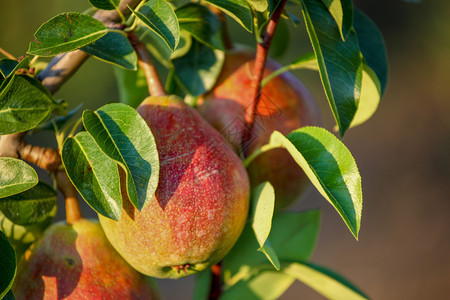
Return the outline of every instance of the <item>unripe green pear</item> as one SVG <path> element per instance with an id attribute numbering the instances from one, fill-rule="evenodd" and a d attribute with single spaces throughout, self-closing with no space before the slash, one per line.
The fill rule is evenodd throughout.
<path id="1" fill-rule="evenodd" d="M 244 151 L 249 155 L 255 150 L 268 142 L 271 134 L 275 129 L 285 135 L 303 126 L 321 124 L 321 119 L 318 107 L 313 98 L 304 85 L 292 73 L 286 72 L 274 78 L 267 83 L 262 90 L 249 140 L 242 144 L 242 137 L 246 127 L 246 108 L 252 105 L 252 75 L 255 57 L 255 53 L 251 50 L 240 48 L 227 52 L 223 69 L 214 89 L 199 99 L 197 108 L 204 118 L 224 136 L 237 152 Z M 286 150 L 279 148 L 268 151 L 259 156 L 249 165 L 248 170 L 251 186 L 255 187 L 264 181 L 270 181 L 275 188 L 277 208 L 283 208 L 298 200 L 303 193 L 309 180 L 301 169 Z M 268 58 L 263 78 L 266 77 L 282 66 Z"/>
<path id="2" fill-rule="evenodd" d="M 70 225 L 61 222 L 51 225 L 40 239 L 25 254 L 19 264 L 17 276 L 13 288 L 13 292 L 16 299 L 94 299 L 158 299 L 150 280 L 129 266 L 112 247 L 106 238 L 99 223 L 82 219 Z"/>
<path id="3" fill-rule="evenodd" d="M 218 262 L 228 253 L 239 237 L 246 221 L 249 204 L 249 183 L 247 174 L 240 159 L 227 144 L 223 137 L 201 117 L 199 113 L 174 96 L 148 97 L 137 110 L 150 127 L 154 136 L 159 156 L 160 164 L 159 182 L 155 195 L 141 211 L 134 208 L 122 188 L 124 207 L 120 220 L 116 221 L 100 216 L 100 221 L 108 238 L 119 253 L 137 270 L 149 276 L 164 278 L 177 278 L 199 272 Z"/>

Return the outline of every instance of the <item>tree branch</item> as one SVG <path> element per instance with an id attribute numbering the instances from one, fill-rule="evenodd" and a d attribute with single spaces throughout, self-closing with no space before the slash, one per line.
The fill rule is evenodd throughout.
<path id="1" fill-rule="evenodd" d="M 57 150 L 38 146 L 33 146 L 28 144 L 23 140 L 27 132 L 23 132 L 8 135 L 0 136 L 0 157 L 11 157 L 24 159 L 54 174 L 58 186 L 65 198 L 66 206 L 66 218 L 68 223 L 72 223 L 81 218 L 78 200 L 77 191 L 70 181 L 65 171 L 60 168 L 61 164 L 61 158 Z M 73 75 L 88 58 L 88 54 L 80 50 L 70 52 L 56 56 L 49 64 L 36 78 L 53 94 Z M 94 17 L 102 22 L 108 27 L 115 27 L 122 19 L 117 10 L 107 11 L 100 10 L 95 13 Z M 125 17 L 129 16 L 131 12 L 126 5 L 134 8 L 139 4 L 140 0 L 122 0 L 120 4 L 119 9 Z"/>
<path id="2" fill-rule="evenodd" d="M 49 89 L 51 93 L 55 93 L 79 68 L 87 59 L 89 55 L 81 50 L 77 50 L 72 52 L 62 54 L 55 57 L 50 63 L 45 70 L 42 71 L 36 78 L 40 80 L 45 87 Z M 121 20 L 121 18 L 116 10 L 106 11 L 100 10 L 95 13 L 94 17 L 104 23 L 108 27 L 115 27 Z M 120 4 L 119 9 L 126 18 L 131 13 L 127 6 L 134 8 L 139 4 L 140 0 L 122 0 Z"/>
<path id="3" fill-rule="evenodd" d="M 264 33 L 262 36 L 262 41 L 257 44 L 257 49 L 253 72 L 253 78 L 251 88 L 252 105 L 248 106 L 246 110 L 245 119 L 247 126 L 241 142 L 241 148 L 244 152 L 244 156 L 248 155 L 247 151 L 249 150 L 246 144 L 251 136 L 253 125 L 261 95 L 261 83 L 270 46 L 279 20 L 287 0 L 282 0 L 281 2 L 273 13 L 271 18 L 268 23 Z"/>

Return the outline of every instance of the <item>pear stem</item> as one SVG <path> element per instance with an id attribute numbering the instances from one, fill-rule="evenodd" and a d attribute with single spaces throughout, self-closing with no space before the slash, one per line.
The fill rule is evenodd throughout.
<path id="1" fill-rule="evenodd" d="M 211 281 L 211 287 L 208 299 L 210 300 L 214 300 L 219 299 L 220 296 L 222 292 L 221 283 L 221 262 L 220 262 L 211 267 L 212 278 Z"/>
<path id="2" fill-rule="evenodd" d="M 24 141 L 22 136 L 17 148 L 16 157 L 23 159 L 38 166 L 38 167 L 53 173 L 58 187 L 65 199 L 66 213 L 66 217 L 67 223 L 72 224 L 82 218 L 82 217 L 79 205 L 77 191 L 71 182 L 63 168 L 61 168 L 62 163 L 60 155 L 56 149 L 43 147 L 28 144 Z"/>
<path id="3" fill-rule="evenodd" d="M 82 216 L 79 204 L 77 191 L 68 177 L 66 171 L 63 169 L 61 169 L 56 172 L 55 176 L 58 187 L 62 193 L 65 199 L 66 216 L 66 220 L 68 224 L 73 224 L 78 220 L 82 219 Z"/>
<path id="4" fill-rule="evenodd" d="M 272 15 L 261 38 L 261 42 L 257 44 L 256 58 L 253 70 L 253 78 L 251 86 L 251 91 L 252 105 L 249 105 L 246 109 L 245 120 L 248 126 L 244 132 L 241 142 L 241 146 L 244 156 L 248 155 L 248 150 L 247 144 L 250 138 L 259 102 L 261 98 L 261 80 L 262 82 L 266 62 L 270 47 L 277 25 L 287 0 L 282 0 Z"/>
<path id="5" fill-rule="evenodd" d="M 147 81 L 149 92 L 151 96 L 163 96 L 167 95 L 163 85 L 160 79 L 157 71 L 152 61 L 151 55 L 144 43 L 142 43 L 134 33 L 129 33 L 128 37 L 137 54 L 138 58 L 138 65 L 143 71 L 145 75 Z"/>

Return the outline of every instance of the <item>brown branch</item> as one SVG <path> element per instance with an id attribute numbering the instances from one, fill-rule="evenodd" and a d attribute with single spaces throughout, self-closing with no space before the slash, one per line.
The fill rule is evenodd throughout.
<path id="1" fill-rule="evenodd" d="M 166 92 L 155 67 L 152 62 L 151 54 L 145 45 L 138 38 L 135 34 L 129 33 L 128 37 L 136 52 L 138 57 L 138 65 L 143 71 L 145 75 L 147 81 L 149 92 L 151 96 L 162 96 L 166 95 Z"/>
<path id="2" fill-rule="evenodd" d="M 41 80 L 44 86 L 48 88 L 54 94 L 79 68 L 87 59 L 89 55 L 81 50 L 77 50 L 72 52 L 62 54 L 55 57 L 50 63 L 45 70 L 42 71 L 37 77 L 37 79 Z M 117 11 L 113 10 L 109 11 L 100 10 L 95 13 L 94 17 L 104 23 L 108 27 L 114 27 L 122 20 Z M 139 4 L 140 0 L 122 0 L 119 7 L 120 10 L 126 18 L 131 13 L 127 6 L 128 5 L 134 9 Z"/>
<path id="3" fill-rule="evenodd" d="M 0 53 L 4 55 L 6 57 L 10 59 L 16 60 L 16 58 L 11 54 L 5 50 L 1 48 L 0 49 Z"/>
<path id="4" fill-rule="evenodd" d="M 61 159 L 59 153 L 54 149 L 28 145 L 24 140 L 26 132 L 22 132 L 9 135 L 0 136 L 0 157 L 8 157 L 21 158 L 35 164 L 39 167 L 48 171 L 54 174 L 59 188 L 65 197 L 66 205 L 66 218 L 68 223 L 72 223 L 81 218 L 77 194 L 77 192 L 67 176 L 65 170 L 60 169 L 61 163 Z M 88 58 L 88 54 L 80 50 L 70 52 L 56 56 L 49 64 L 37 77 L 48 90 L 53 94 L 73 75 Z M 115 27 L 122 20 L 117 11 L 108 11 L 98 10 L 94 17 L 102 22 L 108 27 Z M 119 7 L 120 10 L 125 17 L 129 16 L 131 12 L 126 5 L 134 8 L 139 4 L 140 0 L 122 0 Z"/>
<path id="5" fill-rule="evenodd" d="M 214 300 L 219 299 L 220 296 L 222 292 L 221 281 L 221 271 L 222 267 L 220 262 L 217 264 L 212 266 L 211 268 L 212 276 L 211 283 L 211 287 L 208 300 Z"/>
<path id="6" fill-rule="evenodd" d="M 257 111 L 257 107 L 259 103 L 261 94 L 261 81 L 263 77 L 266 62 L 271 43 L 279 20 L 287 0 L 282 0 L 281 2 L 273 13 L 271 18 L 268 23 L 264 33 L 262 36 L 262 40 L 257 46 L 256 57 L 253 70 L 253 76 L 251 87 L 251 91 L 252 105 L 247 107 L 245 116 L 247 127 L 244 132 L 241 144 L 242 151 L 248 151 L 248 147 L 245 146 L 251 135 L 254 121 Z M 247 156 L 248 152 L 243 154 Z"/>
<path id="7" fill-rule="evenodd" d="M 62 193 L 65 199 L 66 217 L 67 223 L 72 224 L 82 218 L 81 212 L 79 206 L 77 191 L 69 179 L 65 170 L 60 168 L 62 163 L 61 158 L 57 150 L 51 148 L 29 145 L 23 140 L 17 148 L 17 157 L 34 164 L 39 167 L 52 173 L 57 183 L 59 189 Z"/>

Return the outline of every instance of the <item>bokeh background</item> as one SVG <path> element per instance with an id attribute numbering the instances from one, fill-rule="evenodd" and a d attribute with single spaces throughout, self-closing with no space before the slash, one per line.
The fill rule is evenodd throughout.
<path id="1" fill-rule="evenodd" d="M 448 299 L 450 292 L 450 42 L 450 2 L 436 0 L 407 2 L 398 0 L 354 0 L 355 5 L 371 17 L 378 25 L 385 37 L 390 65 L 390 77 L 387 91 L 377 112 L 369 122 L 348 132 L 344 140 L 357 161 L 363 180 L 364 209 L 359 242 L 355 241 L 337 214 L 315 190 L 311 189 L 300 203 L 290 209 L 297 210 L 321 207 L 323 211 L 321 232 L 313 261 L 331 268 L 347 277 L 374 299 Z M 0 0 L 0 46 L 17 56 L 25 53 L 35 31 L 42 23 L 60 12 L 85 10 L 89 5 L 88 0 L 74 1 L 67 0 L 13 1 Z M 118 99 L 112 67 L 91 58 L 74 77 L 55 96 L 64 99 L 73 107 L 82 101 L 85 108 L 94 109 L 104 104 Z M 302 25 L 297 28 L 289 26 L 290 39 L 281 36 L 278 40 L 279 48 L 288 48 L 285 53 L 275 58 L 285 65 L 311 48 Z M 331 130 L 334 124 L 317 73 L 310 71 L 295 71 L 297 75 L 307 84 L 321 106 L 326 127 Z M 189 299 L 193 289 L 193 280 L 189 278 L 175 281 L 159 280 L 162 296 L 166 299 Z M 297 281 L 281 299 L 323 299 L 320 295 Z M 231 19 L 230 24 L 232 38 L 241 43 L 249 43 L 253 37 L 238 28 Z M 33 143 L 42 144 L 54 143 L 53 136 L 37 134 L 29 138 Z M 86 216 L 95 217 L 95 213 L 86 205 L 82 205 Z M 60 209 L 56 218 L 64 219 L 64 210 Z"/>

